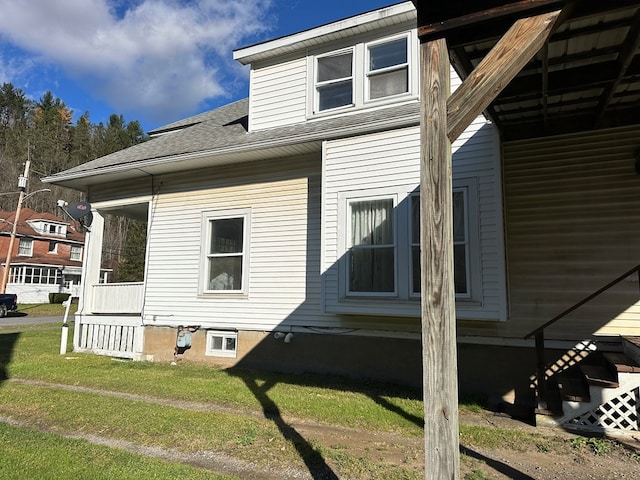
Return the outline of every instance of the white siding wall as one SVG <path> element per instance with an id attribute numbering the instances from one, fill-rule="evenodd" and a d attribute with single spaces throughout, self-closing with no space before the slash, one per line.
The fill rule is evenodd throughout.
<path id="1" fill-rule="evenodd" d="M 398 189 L 408 194 L 419 187 L 420 140 L 419 126 L 404 129 L 326 142 L 323 167 L 325 180 L 323 198 L 324 238 L 322 267 L 325 279 L 326 311 L 349 313 L 373 313 L 394 316 L 420 316 L 420 301 L 365 300 L 339 299 L 341 276 L 339 262 L 345 250 L 345 241 L 342 236 L 346 226 L 344 217 L 345 201 L 340 199 L 348 192 Z M 473 303 L 457 302 L 458 318 L 504 319 L 506 310 L 499 162 L 499 144 L 495 130 L 480 116 L 453 145 L 453 180 L 468 179 L 476 185 L 479 217 L 478 241 L 482 276 L 480 297 Z"/>
<path id="2" fill-rule="evenodd" d="M 273 65 L 258 67 L 252 67 L 251 78 L 251 85 L 249 127 L 251 131 L 304 122 L 306 118 L 306 79 L 307 61 L 305 56 Z"/>
<path id="3" fill-rule="evenodd" d="M 269 163 L 232 166 L 159 180 L 160 191 L 155 200 L 150 230 L 149 260 L 145 299 L 144 320 L 147 325 L 201 325 L 206 327 L 269 330 L 283 323 L 287 325 L 321 326 L 332 320 L 323 318 L 320 307 L 319 248 L 320 220 L 320 159 L 293 158 Z M 249 293 L 245 298 L 225 295 L 198 295 L 201 261 L 202 211 L 220 211 L 251 208 Z"/>
<path id="4" fill-rule="evenodd" d="M 640 126 L 629 127 L 525 141 L 506 143 L 504 149 L 505 207 L 512 320 L 508 336 L 524 335 L 640 263 L 640 178 L 634 168 L 634 156 L 640 136 Z M 640 335 L 640 309 L 638 279 L 636 274 L 563 319 L 546 333 L 550 338 L 577 339 L 594 334 L 613 334 Z"/>

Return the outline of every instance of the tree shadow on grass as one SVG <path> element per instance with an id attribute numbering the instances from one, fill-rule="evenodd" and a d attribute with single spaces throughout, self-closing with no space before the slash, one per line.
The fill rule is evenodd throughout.
<path id="1" fill-rule="evenodd" d="M 21 333 L 7 333 L 5 334 L 0 334 L 0 382 L 8 379 L 8 367 L 11 362 L 16 344 Z"/>

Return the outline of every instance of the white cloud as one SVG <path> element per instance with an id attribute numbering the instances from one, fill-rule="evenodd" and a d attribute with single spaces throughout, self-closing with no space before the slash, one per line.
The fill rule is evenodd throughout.
<path id="1" fill-rule="evenodd" d="M 150 118 L 166 120 L 195 110 L 204 101 L 227 95 L 225 85 L 233 82 L 237 69 L 231 66 L 231 49 L 260 38 L 270 27 L 263 21 L 268 16 L 274 0 L 140 0 L 136 1 L 110 0 L 0 0 L 0 36 L 40 61 L 57 67 L 96 96 L 101 97 L 120 111 L 140 111 Z M 0 67 L 8 65 L 8 60 L 0 58 Z"/>

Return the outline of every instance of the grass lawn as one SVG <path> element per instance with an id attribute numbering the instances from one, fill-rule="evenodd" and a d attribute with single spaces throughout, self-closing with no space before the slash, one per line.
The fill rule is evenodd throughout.
<path id="1" fill-rule="evenodd" d="M 133 454 L 126 451 L 93 444 L 88 441 L 64 438 L 58 435 L 41 432 L 0 423 L 0 478 L 19 480 L 36 479 L 58 480 L 79 479 L 104 480 L 174 479 L 213 480 L 239 480 L 237 477 L 216 474 L 205 470 L 181 464 Z"/>
<path id="2" fill-rule="evenodd" d="M 19 302 L 17 313 L 22 315 L 35 316 L 60 316 L 64 315 L 66 306 L 59 304 L 52 304 L 48 303 L 40 304 L 20 304 Z M 74 303 L 70 306 L 69 315 L 75 314 L 78 305 Z"/>
<path id="3" fill-rule="evenodd" d="M 328 472 L 340 478 L 377 479 L 423 479 L 422 452 L 423 404 L 416 390 L 377 384 L 354 383 L 336 377 L 292 376 L 212 368 L 184 363 L 177 366 L 116 360 L 107 357 L 72 353 L 59 356 L 60 325 L 38 325 L 29 327 L 0 328 L 0 470 L 0 478 L 24 479 L 39 478 L 79 478 L 96 479 L 163 478 L 216 479 L 250 478 L 240 470 L 248 465 L 260 471 L 313 471 L 316 479 Z M 460 425 L 461 441 L 476 447 L 526 449 L 541 451 L 563 448 L 562 442 L 553 442 L 541 435 L 479 426 Z M 474 403 L 460 406 L 463 411 L 477 412 L 481 407 Z M 220 457 L 240 462 L 230 468 Z M 162 461 L 153 452 L 171 452 Z"/>

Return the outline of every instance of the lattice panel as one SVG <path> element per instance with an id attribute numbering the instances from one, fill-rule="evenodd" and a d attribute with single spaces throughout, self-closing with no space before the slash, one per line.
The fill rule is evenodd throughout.
<path id="1" fill-rule="evenodd" d="M 595 427 L 599 429 L 606 429 L 630 431 L 640 431 L 640 420 L 637 415 L 640 410 L 640 387 L 637 387 L 627 392 L 623 393 L 600 406 L 570 421 L 574 425 L 579 425 L 586 428 L 591 427 Z"/>

